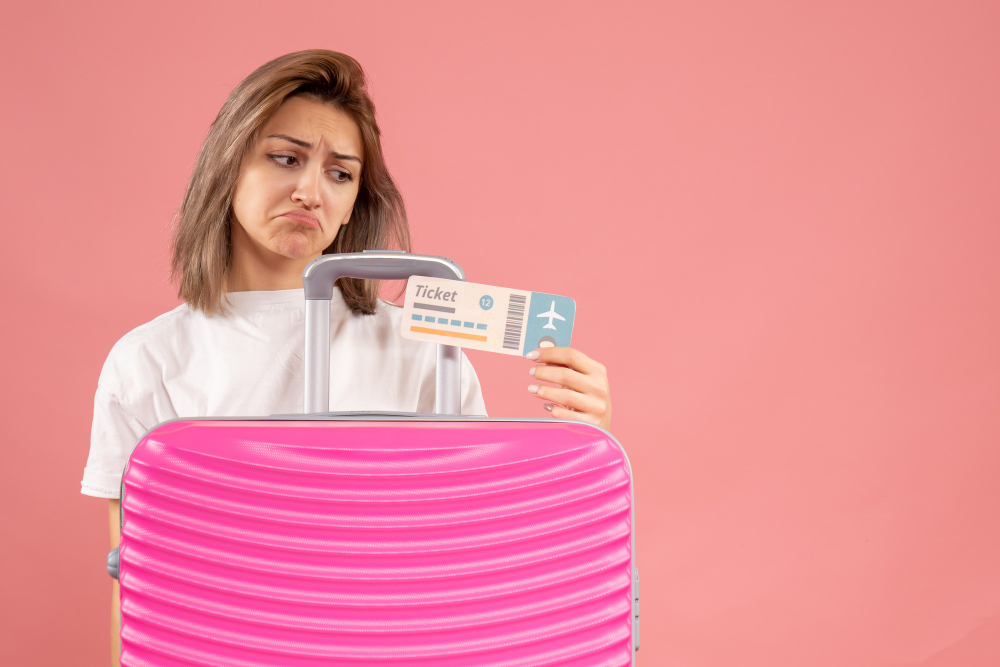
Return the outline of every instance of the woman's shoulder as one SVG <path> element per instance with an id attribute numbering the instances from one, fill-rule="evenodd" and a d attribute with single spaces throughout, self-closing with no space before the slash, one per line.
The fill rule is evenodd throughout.
<path id="1" fill-rule="evenodd" d="M 131 374 L 161 363 L 163 355 L 182 338 L 185 330 L 190 328 L 195 317 L 193 310 L 184 303 L 133 328 L 119 338 L 112 346 L 105 361 L 98 384 L 113 393 L 120 388 L 122 375 Z"/>
<path id="2" fill-rule="evenodd" d="M 120 353 L 140 349 L 159 339 L 167 337 L 186 324 L 192 319 L 193 311 L 185 302 L 176 307 L 150 320 L 135 327 L 120 337 L 112 347 L 112 351 Z"/>

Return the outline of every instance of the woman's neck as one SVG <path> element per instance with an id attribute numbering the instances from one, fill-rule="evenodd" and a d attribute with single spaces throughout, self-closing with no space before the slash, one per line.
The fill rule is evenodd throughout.
<path id="1" fill-rule="evenodd" d="M 257 291 L 267 291 L 302 288 L 302 270 L 309 261 L 302 263 L 302 268 L 290 272 L 284 271 L 270 271 L 262 270 L 258 267 L 247 271 L 234 263 L 226 279 L 225 292 Z"/>

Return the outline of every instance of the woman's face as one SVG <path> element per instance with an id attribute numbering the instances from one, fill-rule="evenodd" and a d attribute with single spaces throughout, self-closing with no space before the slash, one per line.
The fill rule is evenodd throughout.
<path id="1" fill-rule="evenodd" d="M 237 183 L 233 202 L 234 222 L 234 247 L 249 242 L 250 248 L 242 248 L 268 264 L 283 257 L 298 260 L 317 256 L 332 243 L 341 226 L 348 223 L 359 188 L 363 156 L 363 146 L 359 126 L 346 112 L 308 97 L 298 96 L 287 99 L 264 125 Z M 237 223 L 246 234 L 235 228 Z"/>

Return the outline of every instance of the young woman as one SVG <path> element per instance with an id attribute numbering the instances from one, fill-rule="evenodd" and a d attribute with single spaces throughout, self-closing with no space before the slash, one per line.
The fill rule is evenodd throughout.
<path id="1" fill-rule="evenodd" d="M 199 416 L 246 416 L 301 412 L 303 404 L 304 296 L 301 277 L 305 265 L 322 254 L 397 247 L 410 251 L 409 231 L 403 201 L 384 163 L 379 131 L 360 65 L 348 55 L 322 50 L 308 50 L 282 56 L 258 68 L 234 89 L 213 123 L 194 168 L 173 232 L 173 272 L 183 304 L 128 333 L 112 347 L 98 380 L 90 452 L 82 480 L 83 494 L 110 499 L 111 548 L 119 544 L 119 488 L 127 455 L 147 430 L 168 419 Z M 378 281 L 341 278 L 331 306 L 331 410 L 433 411 L 436 346 L 399 337 L 401 309 L 378 299 Z M 587 421 L 610 429 L 611 408 L 606 368 L 574 348 L 546 347 L 531 354 L 533 379 L 553 384 L 528 386 L 554 417 Z M 462 414 L 486 414 L 479 381 L 467 357 L 462 355 Z M 120 652 L 117 581 L 112 602 L 112 641 L 114 665 Z"/>

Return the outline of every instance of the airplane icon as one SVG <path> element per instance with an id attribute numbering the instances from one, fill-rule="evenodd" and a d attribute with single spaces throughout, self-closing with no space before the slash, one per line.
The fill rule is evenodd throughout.
<path id="1" fill-rule="evenodd" d="M 553 300 L 548 311 L 535 315 L 538 317 L 548 318 L 548 323 L 541 328 L 546 329 L 557 329 L 552 323 L 553 319 L 557 319 L 561 321 L 565 321 L 565 318 L 558 314 L 555 309 Z"/>

